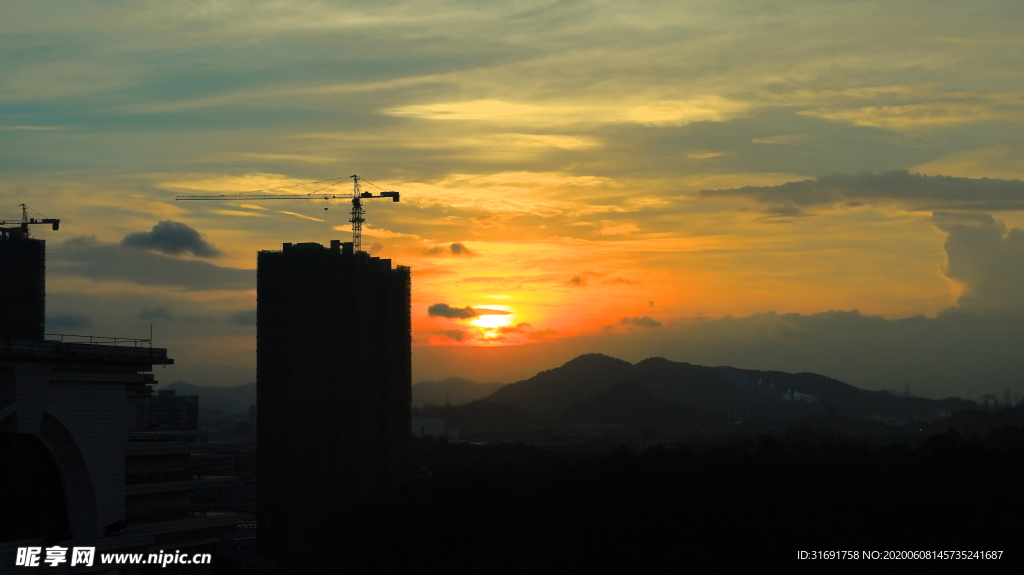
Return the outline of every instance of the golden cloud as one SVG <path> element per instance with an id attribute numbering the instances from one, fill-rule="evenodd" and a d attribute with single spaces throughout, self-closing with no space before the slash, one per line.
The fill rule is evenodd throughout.
<path id="1" fill-rule="evenodd" d="M 681 101 L 674 100 L 657 102 L 653 104 L 636 108 L 628 113 L 628 119 L 645 125 L 661 127 L 670 126 L 681 126 L 696 122 L 723 122 L 746 113 L 752 107 L 748 103 L 726 99 L 718 96 L 710 96 L 691 100 Z"/>
<path id="2" fill-rule="evenodd" d="M 602 227 L 599 231 L 599 235 L 625 235 L 639 231 L 640 228 L 633 224 L 625 224 L 623 225 Z"/>
<path id="3" fill-rule="evenodd" d="M 899 131 L 903 131 L 989 121 L 1021 121 L 1024 117 L 1020 111 L 1007 110 L 983 104 L 949 103 L 928 103 L 903 105 L 839 109 L 819 109 L 798 111 L 798 115 L 810 116 L 837 122 L 861 126 L 870 126 Z"/>

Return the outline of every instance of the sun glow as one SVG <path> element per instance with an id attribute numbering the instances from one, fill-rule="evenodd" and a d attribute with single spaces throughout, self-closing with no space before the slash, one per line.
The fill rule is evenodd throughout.
<path id="1" fill-rule="evenodd" d="M 498 328 L 513 325 L 514 314 L 508 315 L 485 315 L 474 318 L 470 323 L 478 327 L 485 328 Z"/>

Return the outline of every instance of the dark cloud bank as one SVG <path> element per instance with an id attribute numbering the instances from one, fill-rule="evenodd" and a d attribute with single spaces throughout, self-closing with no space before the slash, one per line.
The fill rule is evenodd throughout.
<path id="1" fill-rule="evenodd" d="M 858 175 L 837 174 L 774 186 L 749 186 L 732 189 L 700 190 L 700 197 L 746 197 L 754 199 L 765 206 L 765 211 L 774 215 L 800 215 L 807 207 L 838 205 L 852 206 L 869 203 L 899 203 L 913 208 L 932 211 L 955 210 L 987 211 L 1024 210 L 1024 182 L 1019 180 L 981 179 L 913 174 L 903 170 L 875 174 L 866 172 Z"/>
<path id="2" fill-rule="evenodd" d="M 86 236 L 69 239 L 63 244 L 49 251 L 48 266 L 52 274 L 80 276 L 98 280 L 127 281 L 145 285 L 176 286 L 191 290 L 247 290 L 255 288 L 255 271 L 223 267 L 201 261 L 179 259 L 124 245 L 100 244 L 93 238 Z M 135 235 L 131 233 L 125 240 Z"/>
<path id="3" fill-rule="evenodd" d="M 509 315 L 511 312 L 496 309 L 482 308 L 473 308 L 469 305 L 464 308 L 456 308 L 444 303 L 437 303 L 428 307 L 428 315 L 432 317 L 442 317 L 452 319 L 467 319 L 484 315 Z"/>

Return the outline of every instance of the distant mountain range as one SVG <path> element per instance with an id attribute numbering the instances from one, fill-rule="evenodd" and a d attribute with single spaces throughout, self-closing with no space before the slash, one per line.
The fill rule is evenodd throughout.
<path id="1" fill-rule="evenodd" d="M 722 366 L 709 367 L 651 357 L 635 364 L 601 354 L 584 354 L 558 367 L 512 384 L 480 383 L 455 377 L 437 381 L 423 381 L 412 385 L 413 406 L 419 415 L 478 422 L 494 419 L 510 426 L 523 421 L 644 425 L 653 422 L 698 422 L 704 426 L 739 420 L 765 421 L 810 415 L 835 415 L 855 419 L 893 419 L 934 418 L 954 413 L 968 406 L 968 402 L 954 398 L 939 400 L 897 395 L 884 391 L 868 391 L 818 374 L 749 370 Z M 256 383 L 232 387 L 208 387 L 176 382 L 162 389 L 174 389 L 179 395 L 199 395 L 201 416 L 212 417 L 247 411 L 250 405 L 256 405 Z"/>
<path id="2" fill-rule="evenodd" d="M 543 417 L 564 416 L 568 411 L 578 411 L 600 394 L 607 394 L 616 384 L 629 383 L 645 389 L 650 395 L 649 401 L 665 401 L 729 419 L 768 419 L 824 413 L 860 419 L 867 418 L 909 419 L 913 417 L 937 417 L 963 408 L 961 399 L 940 400 L 894 395 L 888 392 L 864 390 L 831 378 L 811 373 L 791 373 L 702 366 L 652 357 L 635 364 L 601 354 L 587 354 L 578 357 L 557 368 L 542 372 L 529 379 L 504 386 L 485 399 L 500 402 Z M 634 387 L 616 392 L 636 403 L 642 393 Z M 607 407 L 615 406 L 612 400 Z"/>
<path id="3" fill-rule="evenodd" d="M 443 405 L 447 403 L 454 405 L 461 405 L 490 395 L 506 384 L 496 382 L 480 383 L 455 377 L 451 377 L 438 381 L 425 381 L 412 384 L 412 407 L 421 407 L 425 404 Z"/>

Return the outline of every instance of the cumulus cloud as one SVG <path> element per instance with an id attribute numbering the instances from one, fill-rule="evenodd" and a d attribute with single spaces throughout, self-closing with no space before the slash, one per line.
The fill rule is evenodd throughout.
<path id="1" fill-rule="evenodd" d="M 126 235 L 121 242 L 122 246 L 153 250 L 172 255 L 190 253 L 199 257 L 213 257 L 222 255 L 221 251 L 201 237 L 199 232 L 186 224 L 169 220 L 163 220 L 153 226 L 152 230 L 148 232 L 136 232 Z"/>
<path id="2" fill-rule="evenodd" d="M 510 315 L 512 312 L 497 309 L 483 308 L 473 308 L 469 306 L 462 308 L 456 308 L 444 303 L 437 303 L 428 307 L 428 315 L 432 317 L 443 317 L 453 319 L 465 319 L 485 315 Z"/>
<path id="3" fill-rule="evenodd" d="M 1008 228 L 1004 222 L 987 214 L 962 214 L 936 213 L 933 217 L 934 226 L 947 233 L 945 245 L 947 260 L 942 272 L 950 279 L 960 283 L 964 286 L 964 291 L 957 302 L 960 309 L 967 312 L 986 312 L 1024 311 L 1024 230 L 1017 228 Z"/>
<path id="4" fill-rule="evenodd" d="M 916 209 L 933 210 L 1024 210 L 1024 181 L 923 175 L 899 170 L 879 173 L 863 173 L 856 175 L 835 174 L 814 179 L 792 182 L 774 186 L 746 186 L 732 189 L 700 190 L 700 197 L 747 197 L 762 203 L 778 215 L 797 215 L 803 206 L 856 205 L 867 203 L 896 203 Z"/>
<path id="5" fill-rule="evenodd" d="M 647 316 L 642 317 L 623 317 L 620 321 L 620 325 L 634 326 L 648 328 L 656 328 L 661 327 L 662 323 Z"/>

